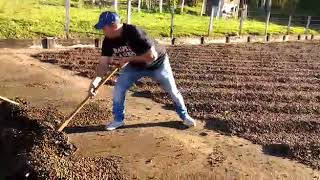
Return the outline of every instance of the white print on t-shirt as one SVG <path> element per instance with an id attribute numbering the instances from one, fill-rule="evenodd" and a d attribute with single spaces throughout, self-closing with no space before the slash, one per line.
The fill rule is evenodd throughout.
<path id="1" fill-rule="evenodd" d="M 128 46 L 121 46 L 117 48 L 113 48 L 113 55 L 111 56 L 116 57 L 125 57 L 136 56 L 136 52 L 135 54 Z"/>

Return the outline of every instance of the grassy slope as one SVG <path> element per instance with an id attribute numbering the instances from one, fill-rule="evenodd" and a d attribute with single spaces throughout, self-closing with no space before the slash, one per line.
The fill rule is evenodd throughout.
<path id="1" fill-rule="evenodd" d="M 59 0 L 9 0 L 0 0 L 0 38 L 33 38 L 47 36 L 51 36 L 64 37 L 65 10 L 63 6 L 63 1 Z M 151 35 L 158 37 L 165 37 L 169 36 L 170 28 L 170 13 L 150 13 L 143 11 L 139 13 L 134 8 L 132 18 L 132 23 L 140 26 L 146 29 Z M 84 8 L 71 8 L 71 29 L 73 37 L 90 37 L 97 36 L 98 31 L 95 31 L 92 27 L 96 22 L 101 11 L 99 8 L 92 8 L 88 9 Z M 204 17 L 187 14 L 175 15 L 175 36 L 199 36 L 206 35 L 208 27 L 209 17 Z M 221 36 L 230 33 L 235 33 L 238 31 L 239 23 L 237 19 L 218 19 L 214 21 L 214 32 L 211 36 Z M 245 21 L 244 30 L 244 34 L 253 33 L 263 34 L 265 26 L 263 22 L 250 20 Z M 286 27 L 274 24 L 270 24 L 270 34 L 284 34 L 286 31 Z M 302 27 L 292 29 L 292 33 L 298 34 L 304 32 L 304 28 Z M 125 22 L 126 16 L 126 10 L 121 8 L 120 14 Z M 200 7 L 192 8 L 186 7 L 186 11 L 199 11 Z"/>

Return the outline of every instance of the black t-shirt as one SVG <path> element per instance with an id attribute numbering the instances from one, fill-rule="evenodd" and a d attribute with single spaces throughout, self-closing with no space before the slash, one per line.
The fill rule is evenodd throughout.
<path id="1" fill-rule="evenodd" d="M 102 56 L 117 57 L 127 57 L 145 54 L 153 45 L 158 54 L 158 58 L 150 64 L 144 63 L 129 63 L 134 67 L 144 69 L 150 69 L 150 70 L 158 68 L 163 62 L 165 58 L 166 52 L 165 48 L 152 39 L 147 36 L 146 32 L 139 28 L 133 25 L 127 24 L 123 24 L 123 29 L 121 37 L 113 38 L 113 39 L 105 37 L 102 47 Z"/>

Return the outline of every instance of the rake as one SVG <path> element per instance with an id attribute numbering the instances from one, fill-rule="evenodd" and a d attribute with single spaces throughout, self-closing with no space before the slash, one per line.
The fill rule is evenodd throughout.
<path id="1" fill-rule="evenodd" d="M 60 126 L 58 130 L 59 132 L 63 131 L 63 130 L 69 123 L 74 117 L 83 107 L 89 100 L 90 98 L 89 94 L 78 106 L 69 116 L 67 120 Z M 103 82 L 98 85 L 95 90 L 96 91 L 112 77 L 118 70 L 122 68 L 128 64 L 126 64 L 121 67 L 121 68 L 117 68 L 103 80 Z"/>
<path id="2" fill-rule="evenodd" d="M 19 106 L 20 104 L 18 102 L 14 101 L 2 96 L 0 96 L 0 99 L 4 101 L 8 102 L 12 104 L 17 105 Z"/>

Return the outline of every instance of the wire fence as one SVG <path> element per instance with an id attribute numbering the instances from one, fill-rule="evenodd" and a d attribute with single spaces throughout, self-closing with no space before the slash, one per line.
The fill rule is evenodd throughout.
<path id="1" fill-rule="evenodd" d="M 232 12 L 225 12 L 224 7 L 219 4 L 211 7 L 211 12 L 208 12 L 208 8 L 205 0 L 201 2 L 202 7 L 194 10 L 194 15 L 201 16 L 205 14 L 211 18 L 207 23 L 208 24 L 207 35 L 208 37 L 214 31 L 217 20 L 232 18 L 234 22 L 238 22 L 238 29 L 236 30 L 233 28 L 230 33 L 226 32 L 225 35 L 236 36 L 242 35 L 245 33 L 251 35 L 260 35 L 262 34 L 266 36 L 272 34 L 269 32 L 276 32 L 276 34 L 281 34 L 285 35 L 294 34 L 313 34 L 320 31 L 320 16 L 290 15 L 286 15 L 282 13 L 274 12 L 270 9 L 266 11 L 260 9 L 248 10 L 246 5 L 239 9 L 239 5 L 232 8 Z M 182 14 L 185 7 L 185 0 L 124 0 L 84 0 L 84 6 L 90 7 L 93 6 L 98 6 L 101 8 L 106 7 L 113 8 L 115 12 L 122 8 L 126 7 L 127 11 L 126 23 L 131 23 L 131 17 L 133 6 L 139 13 L 142 9 L 147 12 L 170 12 L 171 16 L 170 37 L 173 38 L 175 29 L 174 20 L 176 14 Z M 67 6 L 66 35 L 69 31 L 70 20 L 68 10 L 68 6 L 70 6 L 67 2 L 71 0 L 66 0 L 66 8 Z M 260 21 L 259 26 L 252 23 L 249 28 L 249 21 Z M 235 17 L 228 17 L 224 14 L 231 14 Z"/>
<path id="2" fill-rule="evenodd" d="M 264 24 L 264 31 L 263 35 L 269 35 L 273 33 L 278 34 L 286 35 L 293 34 L 317 34 L 320 30 L 320 16 L 314 16 L 298 15 L 292 14 L 294 15 L 287 15 L 282 13 L 272 12 L 272 10 L 267 12 L 259 11 L 242 11 L 247 13 L 245 14 L 241 13 L 240 9 L 239 18 L 239 35 L 241 35 L 243 31 L 246 27 L 246 22 L 251 21 L 258 21 Z M 257 27 L 253 26 L 248 34 L 256 35 L 258 34 Z M 270 25 L 271 24 L 274 26 L 270 27 Z"/>

